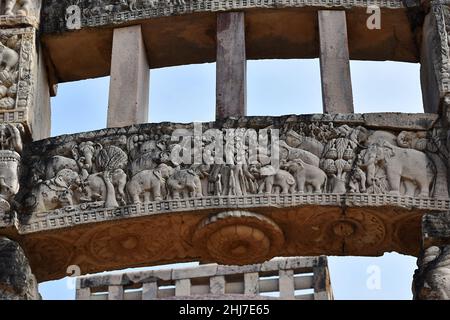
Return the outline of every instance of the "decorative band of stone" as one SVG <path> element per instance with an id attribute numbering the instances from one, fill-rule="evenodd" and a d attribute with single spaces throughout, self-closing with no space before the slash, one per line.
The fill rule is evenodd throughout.
<path id="1" fill-rule="evenodd" d="M 17 152 L 8 150 L 0 150 L 0 162 L 4 162 L 11 161 L 19 162 L 21 158 L 21 157 Z"/>
<path id="2" fill-rule="evenodd" d="M 19 234 L 25 234 L 72 227 L 79 225 L 117 220 L 121 219 L 142 217 L 168 213 L 181 213 L 189 211 L 197 211 L 211 209 L 219 209 L 223 210 L 232 209 L 246 209 L 250 210 L 256 208 L 273 207 L 277 208 L 298 207 L 311 205 L 330 206 L 377 207 L 392 206 L 410 209 L 441 211 L 450 210 L 450 199 L 418 198 L 384 194 L 303 194 L 277 195 L 256 195 L 225 197 L 219 197 L 215 196 L 182 200 L 171 200 L 130 205 L 118 208 L 103 208 L 103 202 L 92 203 L 73 207 L 69 207 L 44 214 L 38 214 L 25 224 L 21 224 L 19 228 Z"/>
<path id="3" fill-rule="evenodd" d="M 80 27 L 94 27 L 108 25 L 114 25 L 143 19 L 154 18 L 205 12 L 215 12 L 236 10 L 255 9 L 298 8 L 306 7 L 349 8 L 357 7 L 364 8 L 374 6 L 381 8 L 394 9 L 406 8 L 401 0 L 213 0 L 201 0 L 195 1 L 191 0 L 184 3 L 164 2 L 143 8 L 116 12 L 106 12 L 96 13 L 90 16 L 82 15 Z M 51 16 L 44 17 L 44 32 L 49 33 L 58 31 L 58 27 L 51 22 L 59 22 L 60 17 L 55 16 Z M 85 9 L 83 3 L 79 5 L 82 11 Z"/>
<path id="4" fill-rule="evenodd" d="M 39 21 L 36 17 L 30 16 L 11 16 L 1 15 L 0 18 L 0 25 L 3 27 L 11 27 L 22 26 L 26 25 L 31 26 L 35 28 L 39 28 Z"/>

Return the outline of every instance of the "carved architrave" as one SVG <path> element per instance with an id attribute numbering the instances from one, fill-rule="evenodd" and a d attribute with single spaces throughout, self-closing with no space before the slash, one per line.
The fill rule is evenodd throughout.
<path id="1" fill-rule="evenodd" d="M 36 78 L 36 65 L 35 30 L 32 28 L 24 28 L 20 29 L 0 29 L 0 123 L 23 123 L 27 131 L 31 130 L 29 126 L 31 122 L 32 108 L 33 109 Z"/>
<path id="2" fill-rule="evenodd" d="M 371 5 L 375 5 L 381 8 L 396 9 L 405 8 L 401 0 L 388 1 L 381 0 L 375 1 L 358 1 L 338 2 L 330 0 L 252 0 L 248 1 L 242 0 L 222 0 L 218 1 L 200 0 L 132 0 L 122 1 L 120 5 L 116 0 L 98 0 L 94 1 L 84 0 L 75 3 L 69 0 L 45 0 L 43 8 L 43 31 L 48 33 L 79 29 L 86 27 L 93 27 L 109 25 L 115 25 L 127 22 L 159 17 L 205 12 L 217 12 L 231 10 L 240 10 L 256 8 L 274 8 L 329 7 L 367 7 Z"/>
<path id="3" fill-rule="evenodd" d="M 199 260 L 238 264 L 262 261 L 276 255 L 381 255 L 389 250 L 418 256 L 421 245 L 421 218 L 425 212 L 445 212 L 450 210 L 445 164 L 448 158 L 445 140 L 446 133 L 435 120 L 437 116 L 417 115 L 372 114 L 368 115 L 327 115 L 231 118 L 221 122 L 197 124 L 147 124 L 51 138 L 26 144 L 22 157 L 21 189 L 15 200 L 19 204 L 17 232 L 23 239 L 21 244 L 30 255 L 30 261 L 40 281 L 63 277 L 66 266 L 79 265 L 84 273 L 152 264 Z M 54 269 L 45 268 L 44 261 L 53 261 Z M 259 153 L 251 154 L 252 147 L 256 143 Z"/>

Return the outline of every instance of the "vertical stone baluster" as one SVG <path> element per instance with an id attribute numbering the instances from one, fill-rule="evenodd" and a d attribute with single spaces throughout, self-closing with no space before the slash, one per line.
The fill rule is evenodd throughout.
<path id="1" fill-rule="evenodd" d="M 259 274 L 257 273 L 245 273 L 244 276 L 244 294 L 247 295 L 258 295 L 259 293 Z"/>
<path id="2" fill-rule="evenodd" d="M 211 294 L 220 295 L 225 294 L 226 283 L 225 278 L 224 276 L 216 276 L 210 278 L 210 292 Z"/>
<path id="3" fill-rule="evenodd" d="M 246 107 L 246 57 L 245 34 L 245 16 L 243 12 L 232 12 L 230 13 L 218 13 L 217 18 L 217 38 L 216 93 L 216 119 L 223 119 L 232 116 L 245 116 L 247 112 Z"/>
<path id="4" fill-rule="evenodd" d="M 112 285 L 108 287 L 108 300 L 123 300 L 124 298 L 124 290 L 123 286 L 119 285 Z"/>
<path id="5" fill-rule="evenodd" d="M 141 25 L 114 29 L 112 54 L 111 65 L 111 74 L 109 94 L 108 117 L 107 127 L 121 127 L 141 123 L 146 123 L 148 119 L 149 89 L 149 82 L 150 74 L 145 47 L 142 37 Z"/>
<path id="6" fill-rule="evenodd" d="M 152 282 L 143 283 L 142 300 L 152 300 L 157 299 L 158 285 L 156 281 L 152 281 Z"/>
<path id="7" fill-rule="evenodd" d="M 280 298 L 286 300 L 295 298 L 294 276 L 294 274 L 293 270 L 280 270 L 279 273 L 279 286 Z"/>
<path id="8" fill-rule="evenodd" d="M 351 78 L 349 60 L 346 19 L 345 11 L 334 11 L 322 10 L 318 12 L 320 40 L 320 63 L 322 87 L 323 107 L 325 113 L 354 113 Z"/>
<path id="9" fill-rule="evenodd" d="M 189 296 L 191 291 L 191 280 L 189 279 L 182 279 L 176 281 L 175 295 L 178 296 Z"/>

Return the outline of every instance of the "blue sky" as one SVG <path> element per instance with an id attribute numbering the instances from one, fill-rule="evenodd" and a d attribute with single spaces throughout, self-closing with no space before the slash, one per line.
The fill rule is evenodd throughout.
<path id="1" fill-rule="evenodd" d="M 273 115 L 322 113 L 319 59 L 306 60 L 264 60 L 248 62 L 248 115 Z M 170 121 L 174 122 L 213 121 L 215 116 L 215 64 L 201 64 L 152 70 L 150 84 L 150 109 L 149 122 Z M 412 299 L 411 284 L 416 258 L 389 252 L 382 257 L 330 257 L 329 261 L 332 285 L 336 299 Z M 405 112 L 412 113 L 423 112 L 419 73 L 420 65 L 408 63 L 351 61 L 351 68 L 355 113 L 380 112 Z M 52 99 L 52 136 L 100 129 L 106 127 L 109 78 L 94 79 L 59 85 L 57 97 Z M 74 299 L 73 282 L 67 279 L 40 284 L 40 290 L 44 299 Z"/>

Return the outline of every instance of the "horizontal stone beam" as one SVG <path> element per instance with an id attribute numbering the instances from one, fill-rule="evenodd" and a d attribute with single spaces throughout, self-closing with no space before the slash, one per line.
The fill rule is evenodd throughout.
<path id="1" fill-rule="evenodd" d="M 318 0 L 314 2 L 284 1 L 281 6 L 279 1 L 266 1 L 261 5 L 239 0 L 234 0 L 232 5 L 228 0 L 214 1 L 202 0 L 200 1 L 186 1 L 186 6 L 169 5 L 170 8 L 138 9 L 132 11 L 125 7 L 121 8 L 119 12 L 106 13 L 101 11 L 104 7 L 93 10 L 91 18 L 88 5 L 82 5 L 78 12 L 81 18 L 77 20 L 66 12 L 68 8 L 63 3 L 44 10 L 42 42 L 51 62 L 52 68 L 51 78 L 59 82 L 65 82 L 109 75 L 113 29 L 134 24 L 142 26 L 143 40 L 149 49 L 148 58 L 153 68 L 212 62 L 216 61 L 216 44 L 215 33 L 218 13 L 242 11 L 246 16 L 246 43 L 247 59 L 266 59 L 313 58 L 319 56 L 319 35 L 317 25 L 317 11 L 325 7 L 345 10 L 348 17 L 348 37 L 352 40 L 349 53 L 350 59 L 383 61 L 388 60 L 412 62 L 418 62 L 420 58 L 414 34 L 410 25 L 409 10 L 403 6 L 402 1 L 359 1 L 352 4 L 351 9 L 342 7 L 329 0 Z M 368 16 L 365 12 L 368 4 L 373 5 L 379 4 L 383 21 L 383 29 L 375 31 L 364 28 Z M 386 50 L 387 46 L 396 50 Z"/>

